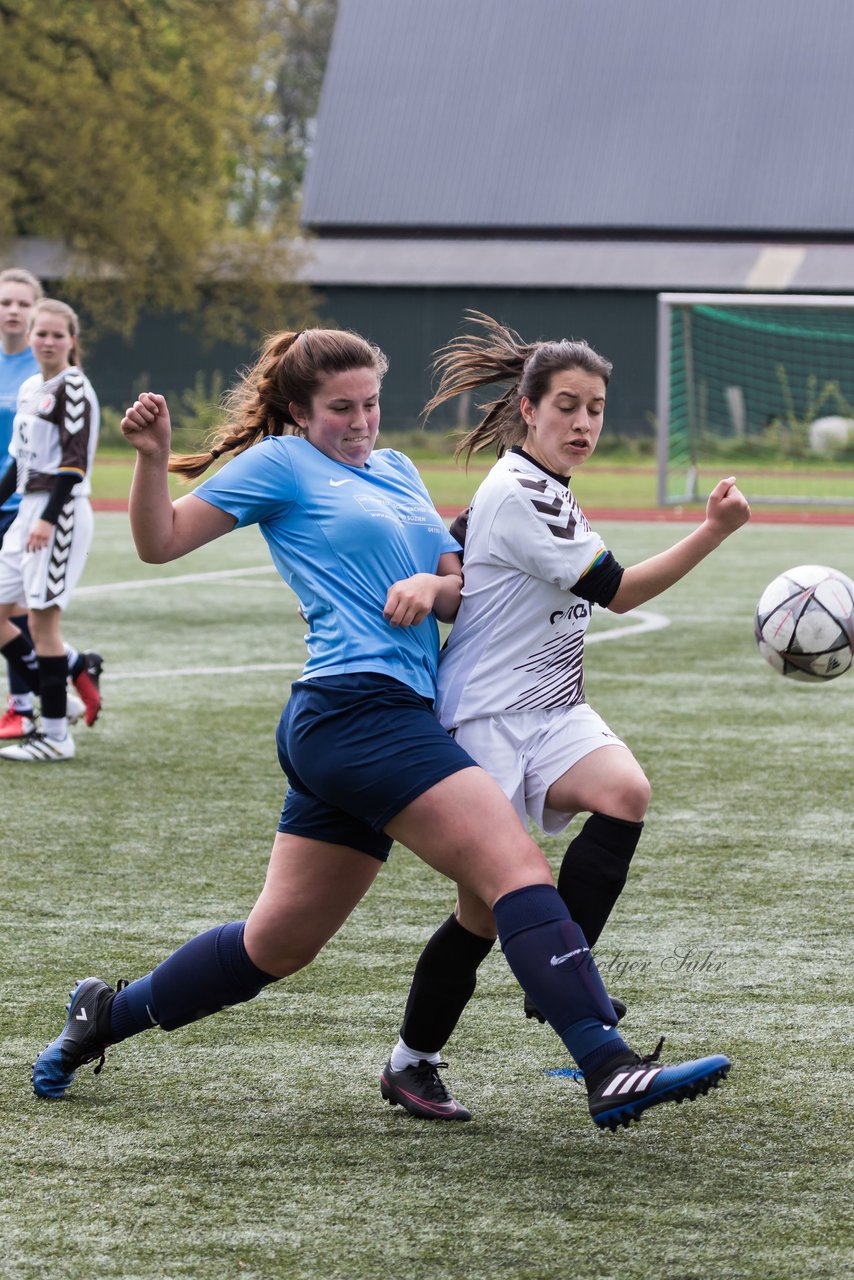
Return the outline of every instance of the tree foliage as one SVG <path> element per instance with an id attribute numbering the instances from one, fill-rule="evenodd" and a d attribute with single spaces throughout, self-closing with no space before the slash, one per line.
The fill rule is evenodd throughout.
<path id="1" fill-rule="evenodd" d="M 264 200 L 246 200 L 247 175 L 268 173 L 272 137 L 282 140 L 276 78 L 287 57 L 287 27 L 295 10 L 329 9 L 329 0 L 107 0 L 0 0 L 4 74 L 0 83 L 0 237 L 42 236 L 65 243 L 72 267 L 64 286 L 71 292 L 85 291 L 87 306 L 129 328 L 141 306 L 187 311 L 207 307 L 207 320 L 221 336 L 283 322 L 281 282 L 293 277 L 288 241 L 296 229 L 293 186 L 270 179 Z M 308 304 L 306 292 L 291 286 L 286 302 L 300 323 Z"/>
<path id="2" fill-rule="evenodd" d="M 272 214 L 297 204 L 311 141 L 325 66 L 337 9 L 337 0 L 262 0 L 260 7 L 261 46 L 256 67 L 268 95 L 268 110 L 256 119 L 256 127 L 241 170 L 241 180 L 238 219 L 242 223 L 269 220 Z"/>

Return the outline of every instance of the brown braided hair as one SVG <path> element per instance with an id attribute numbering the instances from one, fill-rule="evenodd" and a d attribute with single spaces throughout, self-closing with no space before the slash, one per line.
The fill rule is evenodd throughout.
<path id="1" fill-rule="evenodd" d="M 254 366 L 247 370 L 238 385 L 228 392 L 223 401 L 224 421 L 210 434 L 208 451 L 192 455 L 170 454 L 169 470 L 189 480 L 200 476 L 224 453 L 240 454 L 266 436 L 301 435 L 304 431 L 293 418 L 290 407 L 292 402 L 309 413 L 312 399 L 325 376 L 365 368 L 372 369 L 381 383 L 388 366 L 387 358 L 378 347 L 350 330 L 308 329 L 297 332 L 280 332 L 267 339 Z"/>
<path id="2" fill-rule="evenodd" d="M 502 395 L 479 407 L 480 423 L 462 437 L 455 450 L 455 456 L 469 460 L 474 453 L 494 445 L 499 458 L 513 445 L 524 443 L 528 430 L 519 408 L 523 395 L 536 406 L 550 388 L 552 376 L 555 372 L 578 368 L 601 377 L 607 386 L 613 365 L 582 339 L 525 342 L 516 331 L 477 310 L 467 310 L 466 317 L 483 331 L 454 338 L 434 355 L 433 368 L 439 379 L 438 388 L 422 412 L 425 419 L 440 405 L 462 393 L 495 383 L 511 383 Z"/>

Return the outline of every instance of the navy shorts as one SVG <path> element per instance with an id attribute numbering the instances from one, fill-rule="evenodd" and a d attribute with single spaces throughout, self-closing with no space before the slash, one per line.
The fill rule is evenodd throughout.
<path id="1" fill-rule="evenodd" d="M 382 674 L 360 673 L 295 682 L 277 730 L 278 757 L 289 782 L 278 831 L 351 847 L 385 861 L 393 841 L 382 828 L 411 802 L 445 777 L 477 763 L 454 741 L 437 720 L 431 703 L 406 685 Z"/>

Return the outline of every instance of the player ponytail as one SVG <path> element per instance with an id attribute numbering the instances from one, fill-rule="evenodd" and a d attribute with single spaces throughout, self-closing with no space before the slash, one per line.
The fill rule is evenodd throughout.
<path id="1" fill-rule="evenodd" d="M 456 458 L 464 454 L 467 462 L 473 453 L 494 446 L 499 457 L 515 444 L 521 444 L 527 436 L 527 427 L 521 413 L 522 395 L 537 405 L 549 389 L 553 373 L 577 367 L 602 377 L 607 386 L 612 369 L 611 363 L 597 353 L 584 340 L 566 339 L 528 343 L 515 331 L 482 312 L 470 310 L 464 314 L 484 332 L 454 338 L 436 353 L 432 367 L 439 378 L 437 390 L 424 409 L 425 418 L 440 405 L 460 394 L 496 383 L 506 382 L 511 384 L 503 394 L 479 408 L 480 422 L 462 437 L 455 450 Z"/>
<path id="2" fill-rule="evenodd" d="M 201 476 L 223 453 L 238 455 L 267 436 L 302 435 L 303 430 L 293 417 L 290 406 L 294 404 L 310 412 L 312 399 L 323 378 L 332 374 L 363 368 L 373 369 L 380 383 L 388 367 L 387 359 L 380 349 L 359 335 L 347 330 L 309 329 L 297 332 L 283 332 L 273 335 L 267 340 L 255 365 L 246 372 L 240 383 L 227 394 L 223 401 L 224 422 L 211 434 L 206 452 L 193 455 L 170 455 L 169 470 L 189 480 Z"/>

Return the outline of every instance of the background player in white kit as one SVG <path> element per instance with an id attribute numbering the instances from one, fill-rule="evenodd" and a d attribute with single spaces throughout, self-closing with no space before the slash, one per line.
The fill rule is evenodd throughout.
<path id="1" fill-rule="evenodd" d="M 21 385 L 10 450 L 15 460 L 0 479 L 0 501 L 15 488 L 21 496 L 19 511 L 0 548 L 0 651 L 28 680 L 41 699 L 41 725 L 18 744 L 0 749 L 0 759 L 29 762 L 51 762 L 70 759 L 76 752 L 67 725 L 67 691 L 68 661 L 61 633 L 61 615 L 84 568 L 93 528 L 89 478 L 98 437 L 99 407 L 93 388 L 77 363 L 79 323 L 73 310 L 63 302 L 45 298 L 34 307 L 31 324 L 31 344 L 41 371 Z M 26 600 L 35 652 L 10 620 L 20 599 Z"/>
<path id="2" fill-rule="evenodd" d="M 719 482 L 709 500 L 703 524 L 672 548 L 625 570 L 586 521 L 569 487 L 570 474 L 592 455 L 601 431 L 611 364 L 583 341 L 527 342 L 486 315 L 472 313 L 484 334 L 457 338 L 439 353 L 436 363 L 442 381 L 426 412 L 462 392 L 505 381 L 513 385 L 483 410 L 482 421 L 460 443 L 458 454 L 495 446 L 500 457 L 476 493 L 466 521 L 451 528 L 465 545 L 462 602 L 440 662 L 436 712 L 461 746 L 499 782 L 525 825 L 528 816 L 548 835 L 562 831 L 577 813 L 591 814 L 566 851 L 557 887 L 590 948 L 595 944 L 624 885 L 650 800 L 650 785 L 633 755 L 584 699 L 583 642 L 594 604 L 621 614 L 646 602 L 680 579 L 749 518 L 749 507 L 731 477 Z M 423 1118 L 469 1119 L 466 1109 L 444 1105 L 449 1095 L 439 1075 L 440 1052 L 475 989 L 477 968 L 495 942 L 495 924 L 483 902 L 461 888 L 455 913 L 433 934 L 417 964 L 398 1043 L 380 1080 L 383 1095 Z M 526 1014 L 541 1016 L 526 999 Z M 615 1000 L 615 1019 L 626 1009 Z"/>

